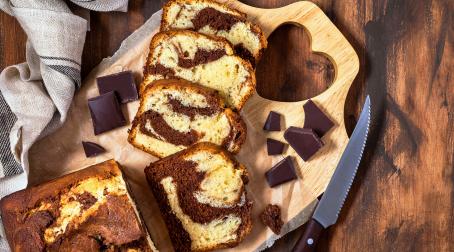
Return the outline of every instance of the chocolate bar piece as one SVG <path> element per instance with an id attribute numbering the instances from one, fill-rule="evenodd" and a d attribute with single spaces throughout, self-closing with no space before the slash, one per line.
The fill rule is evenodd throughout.
<path id="1" fill-rule="evenodd" d="M 119 127 L 126 125 L 126 121 L 123 114 L 119 104 L 118 100 L 113 91 L 112 91 L 96 97 L 92 98 L 88 100 L 88 105 L 89 107 L 94 129 L 94 134 L 97 135 L 102 133 L 113 129 Z"/>
<path id="2" fill-rule="evenodd" d="M 98 89 L 100 94 L 104 94 L 113 91 L 115 91 L 118 96 L 121 103 L 125 103 L 136 100 L 138 99 L 138 95 L 137 88 L 135 84 L 133 75 L 131 71 L 125 71 L 110 75 L 99 77 L 95 80 L 97 80 Z"/>
<path id="3" fill-rule="evenodd" d="M 271 110 L 264 125 L 263 129 L 267 131 L 279 131 L 281 130 L 280 123 L 281 118 L 280 120 L 281 115 L 279 113 L 272 111 Z"/>
<path id="4" fill-rule="evenodd" d="M 305 117 L 304 128 L 312 129 L 320 138 L 324 136 L 334 125 L 334 124 L 316 105 L 312 100 L 309 100 L 304 104 L 303 109 L 304 107 Z"/>
<path id="5" fill-rule="evenodd" d="M 298 154 L 301 158 L 305 161 L 309 160 L 324 144 L 315 132 L 311 129 L 301 128 L 295 127 L 291 127 L 284 132 L 284 137 L 290 145 Z"/>
<path id="6" fill-rule="evenodd" d="M 269 170 L 265 173 L 266 178 L 268 183 L 270 187 L 274 187 L 283 183 L 296 179 L 297 177 L 293 163 L 291 159 L 292 158 L 288 156 L 275 165 Z"/>
<path id="7" fill-rule="evenodd" d="M 97 144 L 92 142 L 88 142 L 82 141 L 83 148 L 86 156 L 87 158 L 89 157 L 93 157 L 103 153 L 107 151 L 101 146 Z"/>
<path id="8" fill-rule="evenodd" d="M 261 218 L 262 223 L 269 227 L 275 234 L 279 234 L 284 223 L 281 218 L 281 210 L 279 206 L 277 205 L 268 204 L 260 215 L 260 220 Z"/>
<path id="9" fill-rule="evenodd" d="M 274 139 L 268 138 L 267 139 L 267 149 L 268 155 L 275 155 L 282 154 L 285 146 L 285 143 L 279 141 Z"/>

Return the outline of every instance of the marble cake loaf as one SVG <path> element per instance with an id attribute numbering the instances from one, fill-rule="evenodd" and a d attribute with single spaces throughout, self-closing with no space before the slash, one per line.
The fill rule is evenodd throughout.
<path id="1" fill-rule="evenodd" d="M 151 164 L 144 170 L 149 184 L 159 204 L 161 212 L 168 228 L 175 251 L 204 251 L 237 246 L 251 230 L 252 226 L 251 214 L 252 202 L 248 200 L 246 193 L 245 186 L 248 182 L 247 170 L 225 151 L 210 143 L 201 143 Z"/>
<path id="2" fill-rule="evenodd" d="M 150 49 L 146 65 L 144 67 L 144 79 L 140 87 L 142 94 L 146 87 L 155 80 L 175 78 L 183 79 L 208 87 L 218 90 L 226 102 L 229 107 L 240 110 L 246 101 L 253 93 L 255 89 L 255 73 L 250 63 L 238 56 L 234 55 L 233 49 L 228 41 L 220 37 L 212 37 L 195 32 L 186 30 L 180 30 L 178 31 L 168 31 L 159 33 L 154 36 L 151 42 Z"/>
<path id="3" fill-rule="evenodd" d="M 198 142 L 210 142 L 224 147 L 231 152 L 237 153 L 246 138 L 246 126 L 240 116 L 229 108 L 226 108 L 223 100 L 215 90 L 198 85 L 182 80 L 169 79 L 155 81 L 152 85 L 148 86 L 142 95 L 139 108 L 129 133 L 128 141 L 136 147 L 156 156 L 163 157 L 170 155 Z"/>
<path id="4" fill-rule="evenodd" d="M 0 201 L 0 208 L 7 239 L 12 251 L 82 251 L 86 252 L 95 251 L 157 251 L 149 235 L 133 200 L 128 192 L 128 188 L 118 164 L 112 159 L 85 169 L 72 173 L 49 182 L 20 191 L 7 196 Z"/>
<path id="5" fill-rule="evenodd" d="M 187 29 L 210 35 L 214 35 L 226 38 L 234 47 L 235 53 L 244 59 L 248 60 L 254 66 L 259 60 L 264 50 L 267 46 L 267 41 L 260 27 L 248 21 L 247 20 L 247 15 L 211 0 L 171 0 L 164 5 L 161 24 L 161 31 L 176 29 Z"/>

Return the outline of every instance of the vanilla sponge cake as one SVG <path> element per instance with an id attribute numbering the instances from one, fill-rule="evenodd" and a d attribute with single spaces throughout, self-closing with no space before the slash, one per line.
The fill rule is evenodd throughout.
<path id="1" fill-rule="evenodd" d="M 161 31 L 176 29 L 187 29 L 210 35 L 214 35 L 226 38 L 234 47 L 236 54 L 249 61 L 254 66 L 259 60 L 264 50 L 267 46 L 267 41 L 260 27 L 248 21 L 246 14 L 230 8 L 225 5 L 209 0 L 171 0 L 164 4 L 161 25 Z"/>
<path id="2" fill-rule="evenodd" d="M 229 108 L 226 108 L 223 100 L 215 90 L 191 83 L 184 80 L 167 79 L 155 81 L 152 85 L 148 86 L 142 95 L 139 109 L 132 125 L 128 139 L 131 144 L 149 153 L 159 157 L 164 157 L 180 151 L 197 142 L 210 142 L 221 146 L 234 153 L 238 152 L 246 137 L 246 126 L 240 116 Z"/>
<path id="3" fill-rule="evenodd" d="M 245 186 L 248 182 L 248 174 L 246 168 L 239 163 L 224 150 L 210 143 L 199 143 L 189 148 L 151 164 L 145 170 L 146 177 L 155 197 L 159 204 L 162 215 L 168 228 L 175 251 L 204 251 L 237 246 L 251 230 L 252 226 L 251 216 L 252 202 L 248 200 Z"/>
<path id="4" fill-rule="evenodd" d="M 234 55 L 234 51 L 229 42 L 222 38 L 204 35 L 196 32 L 184 30 L 177 31 L 168 31 L 159 33 L 154 36 L 151 42 L 149 55 L 144 70 L 144 79 L 140 88 L 142 94 L 146 87 L 156 80 L 174 78 L 184 79 L 204 86 L 218 90 L 220 94 L 224 99 L 229 107 L 240 110 L 246 101 L 253 93 L 255 89 L 255 73 L 250 63 L 238 56 Z"/>
<path id="5" fill-rule="evenodd" d="M 1 199 L 0 204 L 2 219 L 8 241 L 12 251 L 157 251 L 149 235 L 136 206 L 128 190 L 128 186 L 117 163 L 113 160 L 109 160 L 90 167 L 64 176 L 46 183 L 16 192 Z"/>

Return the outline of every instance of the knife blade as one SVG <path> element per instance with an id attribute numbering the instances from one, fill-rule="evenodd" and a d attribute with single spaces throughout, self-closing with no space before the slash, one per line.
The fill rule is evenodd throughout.
<path id="1" fill-rule="evenodd" d="M 319 203 L 316 208 L 312 217 L 307 226 L 305 231 L 296 244 L 292 251 L 299 252 L 314 251 L 318 240 L 323 230 L 336 223 L 338 217 L 356 174 L 358 168 L 363 154 L 367 139 L 371 118 L 371 106 L 370 97 L 367 95 L 363 108 L 356 126 L 336 168 L 334 173 Z"/>

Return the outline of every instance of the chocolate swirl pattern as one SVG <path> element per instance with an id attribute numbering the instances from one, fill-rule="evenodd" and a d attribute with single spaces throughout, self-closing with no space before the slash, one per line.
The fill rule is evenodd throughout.
<path id="1" fill-rule="evenodd" d="M 235 53 L 244 59 L 249 61 L 254 66 L 258 62 L 264 50 L 267 46 L 267 41 L 260 28 L 256 25 L 248 21 L 245 14 L 211 0 L 170 0 L 163 6 L 163 18 L 161 24 L 161 31 L 176 29 L 187 29 L 196 31 L 205 34 L 219 36 L 228 40 L 234 47 Z"/>
<path id="2" fill-rule="evenodd" d="M 199 143 L 185 150 L 151 164 L 145 170 L 147 179 L 155 197 L 158 201 L 176 251 L 202 251 L 236 246 L 251 231 L 251 214 L 252 204 L 247 197 L 245 187 L 248 181 L 248 176 L 246 168 L 235 160 L 225 151 L 210 143 Z"/>
<path id="3" fill-rule="evenodd" d="M 129 134 L 129 142 L 143 150 L 159 157 L 164 157 L 177 152 L 199 142 L 210 142 L 224 147 L 231 152 L 238 152 L 246 137 L 246 127 L 240 116 L 225 106 L 217 91 L 182 80 L 169 79 L 156 81 L 144 91 L 139 109 Z"/>
<path id="4" fill-rule="evenodd" d="M 144 67 L 144 79 L 140 87 L 142 97 L 146 87 L 156 80 L 173 78 L 184 79 L 217 90 L 229 107 L 240 110 L 246 101 L 252 94 L 255 88 L 255 74 L 251 64 L 238 56 L 234 55 L 234 51 L 229 42 L 222 38 L 218 37 L 212 37 L 191 31 L 185 30 L 180 30 L 176 31 L 168 31 L 159 33 L 154 36 L 151 42 L 150 49 L 146 65 Z"/>

